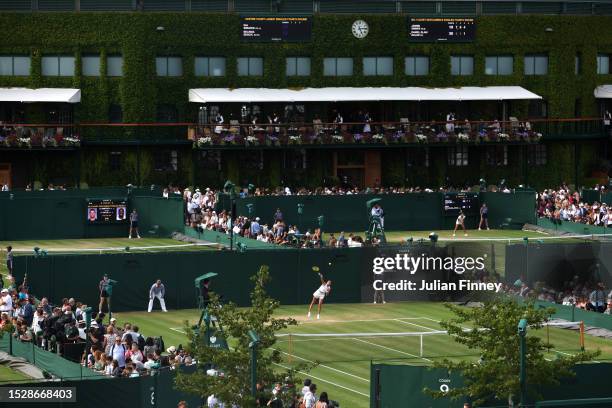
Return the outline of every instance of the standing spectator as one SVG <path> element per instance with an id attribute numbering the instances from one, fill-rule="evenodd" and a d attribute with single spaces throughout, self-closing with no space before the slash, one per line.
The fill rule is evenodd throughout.
<path id="1" fill-rule="evenodd" d="M 277 209 L 274 215 L 274 221 L 277 222 L 279 221 L 283 221 L 283 215 L 280 209 L 281 208 L 277 208 Z"/>
<path id="2" fill-rule="evenodd" d="M 313 384 L 310 384 L 308 392 L 304 395 L 304 400 L 305 408 L 315 408 L 315 406 L 317 399 L 315 394 L 316 392 L 316 384 L 312 383 Z"/>
<path id="3" fill-rule="evenodd" d="M 8 246 L 6 247 L 7 251 L 7 258 L 6 263 L 8 271 L 8 274 L 12 276 L 13 274 L 13 257 L 12 246 Z"/>
<path id="4" fill-rule="evenodd" d="M 216 124 L 214 131 L 216 134 L 220 134 L 223 130 L 224 117 L 223 116 L 220 112 L 217 112 L 217 114 L 214 120 L 214 124 L 215 122 Z"/>
<path id="5" fill-rule="evenodd" d="M 334 117 L 333 123 L 336 124 L 336 130 L 339 132 L 343 123 L 343 118 L 340 112 L 338 110 L 336 113 L 335 119 Z"/>
<path id="6" fill-rule="evenodd" d="M 18 301 L 20 306 L 17 315 L 22 318 L 28 326 L 31 326 L 33 321 L 34 315 L 34 308 L 27 298 L 23 298 Z"/>
<path id="7" fill-rule="evenodd" d="M 120 337 L 115 337 L 115 343 L 110 349 L 110 355 L 112 356 L 113 360 L 117 361 L 119 369 L 122 370 L 125 366 L 125 355 L 127 351 L 126 347 L 122 342 Z"/>
<path id="8" fill-rule="evenodd" d="M 8 289 L 5 288 L 0 291 L 0 314 L 4 313 L 8 313 L 10 317 L 12 315 L 13 303 L 12 297 L 10 295 Z"/>
<path id="9" fill-rule="evenodd" d="M 158 299 L 161 306 L 163 312 L 167 312 L 164 298 L 165 294 L 165 287 L 159 278 L 150 288 L 148 310 L 149 314 L 152 310 L 154 301 L 154 297 Z"/>
<path id="10" fill-rule="evenodd" d="M 306 378 L 303 383 L 304 385 L 301 392 L 304 397 L 310 390 L 310 386 L 312 383 L 311 379 L 307 378 Z"/>
<path id="11" fill-rule="evenodd" d="M 139 234 L 138 225 L 138 214 L 135 208 L 132 212 L 130 215 L 130 224 L 129 237 L 127 238 L 131 239 L 133 235 L 134 230 L 138 239 L 140 239 L 141 238 Z"/>
<path id="12" fill-rule="evenodd" d="M 250 234 L 251 238 L 254 238 L 258 236 L 261 231 L 261 225 L 259 224 L 260 218 L 256 216 L 255 221 L 251 222 L 250 229 Z"/>

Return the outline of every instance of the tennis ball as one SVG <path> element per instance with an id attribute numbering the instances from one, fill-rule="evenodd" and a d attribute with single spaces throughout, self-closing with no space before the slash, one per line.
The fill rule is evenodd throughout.
<path id="1" fill-rule="evenodd" d="M 313 272 L 319 272 L 319 267 L 317 266 L 313 266 L 312 269 Z"/>
<path id="2" fill-rule="evenodd" d="M 330 262 L 329 261 L 328 266 L 332 266 L 332 263 Z"/>

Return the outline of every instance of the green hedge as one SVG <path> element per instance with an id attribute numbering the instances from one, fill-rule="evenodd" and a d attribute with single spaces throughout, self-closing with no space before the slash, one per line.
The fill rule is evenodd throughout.
<path id="1" fill-rule="evenodd" d="M 79 105 L 78 120 L 107 120 L 107 106 L 118 101 L 123 107 L 125 121 L 150 121 L 155 119 L 157 103 L 176 103 L 181 118 L 190 118 L 194 108 L 187 102 L 188 89 L 198 87 L 246 87 L 255 86 L 278 87 L 325 86 L 406 86 L 521 85 L 543 96 L 549 102 L 550 117 L 573 117 L 575 99 L 582 98 L 583 114 L 592 115 L 597 113 L 593 92 L 596 85 L 611 82 L 612 75 L 596 75 L 596 56 L 598 52 L 612 52 L 612 38 L 606 29 L 612 24 L 612 17 L 544 16 L 479 16 L 476 42 L 471 43 L 449 44 L 417 44 L 408 42 L 406 17 L 399 15 L 319 15 L 313 17 L 313 36 L 311 42 L 296 44 L 241 44 L 239 37 L 239 16 L 230 14 L 184 13 L 1 13 L 0 24 L 12 30 L 0 46 L 0 53 L 24 53 L 33 55 L 32 76 L 23 78 L 13 77 L 0 77 L 0 86 L 75 86 L 83 89 L 83 102 Z M 78 55 L 93 52 L 106 54 L 119 53 L 124 56 L 124 78 L 84 78 L 78 69 L 73 78 L 43 77 L 40 71 L 40 59 L 43 54 L 65 53 Z M 226 77 L 202 78 L 194 76 L 193 57 L 201 54 L 227 56 L 227 73 Z M 361 75 L 362 56 L 389 55 L 395 58 L 394 75 L 386 77 L 368 77 Z M 327 56 L 351 56 L 355 58 L 354 76 L 337 78 L 323 76 L 322 59 Z M 155 55 L 179 55 L 183 57 L 184 76 L 177 78 L 157 78 L 155 72 Z M 515 56 L 514 74 L 507 76 L 488 76 L 484 74 L 485 55 L 511 54 Z M 549 74 L 545 76 L 523 77 L 523 54 L 542 52 L 549 54 Z M 236 73 L 236 56 L 264 56 L 265 71 L 262 77 L 238 77 Z M 431 74 L 425 77 L 409 77 L 404 74 L 404 57 L 411 54 L 431 55 Z M 311 77 L 286 77 L 284 57 L 306 55 L 313 57 Z M 475 58 L 474 76 L 465 77 L 449 76 L 451 54 L 473 54 Z M 354 39 L 349 28 L 355 18 L 364 18 L 370 25 L 370 34 L 363 40 Z M 574 71 L 574 58 L 578 52 L 582 58 L 582 74 L 575 76 Z M 160 32 L 155 29 L 161 25 L 166 29 Z"/>

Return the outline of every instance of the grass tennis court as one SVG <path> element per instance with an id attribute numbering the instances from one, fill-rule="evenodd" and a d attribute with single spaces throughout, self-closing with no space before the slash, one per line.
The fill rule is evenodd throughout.
<path id="1" fill-rule="evenodd" d="M 452 228 L 451 230 L 415 231 L 385 231 L 386 238 L 388 243 L 397 244 L 405 244 L 407 239 L 412 238 L 415 242 L 419 240 L 429 241 L 429 234 L 434 231 L 438 236 L 438 241 L 442 243 L 461 242 L 500 243 L 498 244 L 519 243 L 523 242 L 523 238 L 528 238 L 532 242 L 578 242 L 592 239 L 592 235 L 577 235 L 555 236 L 542 232 L 527 230 L 493 229 L 489 230 L 467 230 L 468 237 L 464 236 L 464 232 L 459 229 L 454 237 Z M 365 232 L 345 231 L 345 238 L 351 233 L 365 238 Z M 337 238 L 340 233 L 336 231 L 334 234 Z M 329 238 L 329 233 L 326 233 L 326 239 Z"/>
<path id="2" fill-rule="evenodd" d="M 446 334 L 426 335 L 441 328 L 439 322 L 451 316 L 441 303 L 423 302 L 402 302 L 383 304 L 333 304 L 325 306 L 320 320 L 310 320 L 306 318 L 307 306 L 284 306 L 279 309 L 279 315 L 293 317 L 301 323 L 283 334 L 320 334 L 330 333 L 351 335 L 343 337 L 307 337 L 289 336 L 279 337 L 278 348 L 286 356 L 283 365 L 290 366 L 301 361 L 317 361 L 321 364 L 304 377 L 311 377 L 318 385 L 319 391 L 327 391 L 332 399 L 338 400 L 343 407 L 369 408 L 370 375 L 369 370 L 371 360 L 395 361 L 406 364 L 429 365 L 442 358 L 477 360 L 479 356 L 456 343 Z M 186 344 L 186 338 L 183 332 L 183 321 L 188 320 L 193 325 L 199 317 L 198 310 L 182 310 L 165 313 L 128 312 L 115 315 L 121 324 L 126 321 L 138 324 L 144 335 L 162 335 L 167 347 L 171 345 Z M 580 349 L 579 332 L 554 327 L 549 329 L 550 343 L 554 346 L 546 357 L 552 359 L 557 355 L 577 353 Z M 586 335 L 585 343 L 587 350 L 601 349 L 602 354 L 597 361 L 612 361 L 612 341 Z M 404 336 L 383 337 L 371 335 L 374 333 L 398 333 L 412 333 Z M 547 336 L 546 329 L 541 329 L 537 335 Z M 420 351 L 421 337 L 423 341 L 423 356 Z M 536 335 L 532 329 L 528 335 Z"/>
<path id="3" fill-rule="evenodd" d="M 117 238 L 92 238 L 89 239 L 36 240 L 20 241 L 0 241 L 0 247 L 2 250 L 1 260 L 6 256 L 6 246 L 11 245 L 15 254 L 33 254 L 33 248 L 36 247 L 55 253 L 71 253 L 122 252 L 129 248 L 129 251 L 136 251 L 157 252 L 179 250 L 183 251 L 188 250 L 198 250 L 217 249 L 218 245 L 212 243 L 203 245 L 196 245 L 178 241 L 171 238 L 145 238 L 139 239 Z"/>

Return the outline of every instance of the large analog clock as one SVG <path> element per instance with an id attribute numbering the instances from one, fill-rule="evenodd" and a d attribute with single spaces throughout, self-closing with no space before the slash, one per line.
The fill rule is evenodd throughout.
<path id="1" fill-rule="evenodd" d="M 357 20 L 353 22 L 352 27 L 352 32 L 355 37 L 360 39 L 364 38 L 368 35 L 369 31 L 369 27 L 367 23 L 363 20 Z"/>

